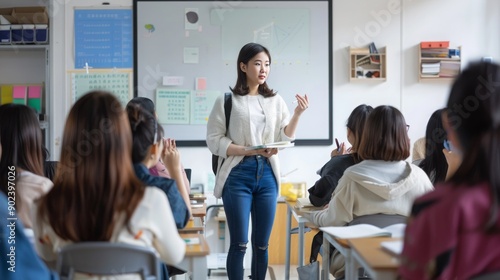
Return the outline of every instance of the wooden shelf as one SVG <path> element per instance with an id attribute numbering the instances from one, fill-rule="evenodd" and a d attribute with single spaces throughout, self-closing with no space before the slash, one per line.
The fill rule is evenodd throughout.
<path id="1" fill-rule="evenodd" d="M 450 48 L 453 49 L 459 49 L 460 58 L 440 57 L 422 57 L 422 48 L 420 43 L 417 49 L 419 49 L 418 56 L 419 59 L 418 64 L 418 70 L 419 82 L 424 81 L 454 81 L 455 76 L 449 77 L 451 76 L 438 76 L 442 73 L 437 76 L 424 76 L 422 72 L 422 63 L 440 63 L 439 70 L 441 72 L 442 62 L 452 62 L 450 63 L 457 62 L 459 65 L 459 73 L 461 70 L 461 59 L 462 51 L 460 46 L 456 48 Z"/>
<path id="2" fill-rule="evenodd" d="M 378 48 L 379 54 L 370 54 L 369 49 L 367 48 L 353 48 L 349 47 L 349 77 L 350 81 L 386 81 L 387 75 L 386 77 L 387 70 L 386 47 Z M 371 62 L 372 58 L 379 55 L 379 63 L 377 64 Z M 377 75 L 378 73 L 378 77 L 374 77 L 369 75 Z"/>

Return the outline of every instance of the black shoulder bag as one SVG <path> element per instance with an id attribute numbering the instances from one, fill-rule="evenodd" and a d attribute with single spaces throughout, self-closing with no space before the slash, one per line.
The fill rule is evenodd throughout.
<path id="1" fill-rule="evenodd" d="M 232 108 L 232 104 L 231 93 L 225 93 L 224 102 L 224 107 L 226 123 L 226 134 L 227 136 L 227 131 L 229 126 L 230 116 Z M 218 162 L 219 156 L 212 154 L 212 169 L 215 175 L 216 173 L 217 175 L 218 166 Z M 224 158 L 221 163 L 221 166 L 224 161 Z"/>

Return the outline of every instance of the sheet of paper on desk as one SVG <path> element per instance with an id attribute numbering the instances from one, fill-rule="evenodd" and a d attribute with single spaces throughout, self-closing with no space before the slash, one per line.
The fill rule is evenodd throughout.
<path id="1" fill-rule="evenodd" d="M 403 241 L 401 240 L 398 240 L 394 241 L 387 241 L 381 242 L 381 247 L 385 250 L 389 252 L 391 254 L 397 256 L 401 255 L 403 248 Z"/>
<path id="2" fill-rule="evenodd" d="M 184 240 L 186 243 L 186 245 L 195 245 L 200 243 L 200 239 L 198 238 L 184 238 Z"/>
<path id="3" fill-rule="evenodd" d="M 391 236 L 391 232 L 385 230 L 375 226 L 368 224 L 357 224 L 359 225 L 344 226 L 340 226 L 320 227 L 320 230 L 329 234 L 336 238 L 344 239 L 353 238 L 375 237 L 380 236 Z"/>
<path id="4" fill-rule="evenodd" d="M 282 141 L 280 142 L 268 143 L 266 144 L 254 146 L 246 147 L 245 150 L 253 150 L 269 148 L 280 148 L 278 149 L 292 147 L 294 146 L 294 143 L 289 141 Z"/>

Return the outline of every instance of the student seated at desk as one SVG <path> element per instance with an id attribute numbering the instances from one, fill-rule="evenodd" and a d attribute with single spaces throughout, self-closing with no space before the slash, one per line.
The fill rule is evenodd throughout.
<path id="1" fill-rule="evenodd" d="M 455 170 L 456 164 L 449 160 L 454 156 L 463 157 L 461 164 L 448 181 L 437 186 L 436 190 L 417 199 L 412 208 L 412 215 L 406 229 L 404 246 L 402 256 L 402 262 L 399 272 L 403 279 L 472 279 L 477 276 L 497 272 L 496 276 L 487 279 L 500 279 L 500 202 L 500 65 L 482 62 L 470 65 L 455 79 L 447 104 L 447 108 L 443 115 L 443 123 L 453 147 L 451 152 L 445 151 L 450 169 Z"/>
<path id="2" fill-rule="evenodd" d="M 189 195 L 185 189 L 180 161 L 180 156 L 173 140 L 169 139 L 163 139 L 163 128 L 158 123 L 155 117 L 147 112 L 137 105 L 129 104 L 126 109 L 132 133 L 132 161 L 134 165 L 135 174 L 145 185 L 159 187 L 167 196 L 176 222 L 177 228 L 184 228 L 191 217 L 191 212 Z M 170 171 L 172 179 L 150 175 L 148 169 L 155 165 L 159 160 L 161 156 Z"/>
<path id="3" fill-rule="evenodd" d="M 137 105 L 147 112 L 154 116 L 158 121 L 158 118 L 155 110 L 155 106 L 152 100 L 148 98 L 144 97 L 135 97 L 128 102 L 127 107 L 134 105 Z M 163 177 L 173 179 L 164 163 L 161 158 L 156 164 L 149 168 L 150 175 Z M 190 193 L 190 182 L 187 174 L 181 162 L 182 173 L 183 177 L 184 185 L 188 194 Z"/>
<path id="4" fill-rule="evenodd" d="M 347 129 L 347 138 L 351 146 L 350 152 L 347 151 L 344 143 L 341 143 L 339 148 L 332 151 L 330 160 L 320 169 L 319 174 L 321 177 L 312 187 L 308 189 L 309 195 L 309 199 L 314 206 L 319 207 L 326 205 L 331 200 L 332 194 L 344 172 L 347 168 L 361 161 L 357 153 L 366 120 L 368 115 L 374 109 L 371 106 L 363 104 L 356 107 L 351 113 L 346 123 Z"/>
<path id="5" fill-rule="evenodd" d="M 179 264 L 184 257 L 186 245 L 178 234 L 167 197 L 159 188 L 147 187 L 135 176 L 131 160 L 132 136 L 126 114 L 117 98 L 109 92 L 93 91 L 81 97 L 70 110 L 66 123 L 62 140 L 61 157 L 52 190 L 39 200 L 38 207 L 34 207 L 33 220 L 37 253 L 47 262 L 51 264 L 55 263 L 59 249 L 71 243 L 92 241 L 119 242 L 154 248 L 158 253 L 161 260 L 169 264 Z"/>
<path id="6" fill-rule="evenodd" d="M 408 216 L 414 199 L 419 196 L 433 189 L 432 184 L 426 174 L 418 167 L 404 160 L 410 156 L 410 141 L 407 134 L 407 126 L 404 118 L 399 110 L 391 106 L 378 106 L 370 113 L 367 119 L 359 148 L 358 154 L 363 161 L 346 169 L 335 190 L 327 209 L 309 214 L 304 212 L 304 216 L 318 226 L 343 226 L 350 222 L 356 217 L 374 214 L 394 214 Z M 344 273 L 344 261 L 342 255 L 338 254 L 332 258 L 330 272 L 337 278 L 342 277 Z"/>
<path id="7" fill-rule="evenodd" d="M 11 103 L 0 106 L 0 139 L 3 149 L 3 153 L 0 159 L 0 190 L 4 193 L 15 192 L 16 206 L 17 213 L 25 228 L 32 229 L 32 220 L 30 214 L 31 208 L 35 200 L 49 191 L 53 185 L 52 181 L 44 177 L 42 138 L 42 133 L 36 112 L 31 108 L 25 105 Z"/>

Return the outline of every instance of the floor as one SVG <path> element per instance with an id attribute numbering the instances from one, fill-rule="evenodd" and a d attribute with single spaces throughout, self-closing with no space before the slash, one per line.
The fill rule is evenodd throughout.
<path id="1" fill-rule="evenodd" d="M 266 280 L 280 280 L 285 279 L 285 265 L 271 265 L 268 269 Z M 211 276 L 206 279 L 215 280 L 227 280 L 227 278 L 226 274 L 224 270 L 215 270 L 217 271 L 212 271 Z M 290 280 L 298 280 L 298 277 L 296 269 L 297 265 L 291 265 L 290 270 Z M 250 271 L 246 269 L 245 274 L 246 275 L 250 275 Z M 250 278 L 245 278 L 248 279 Z"/>

